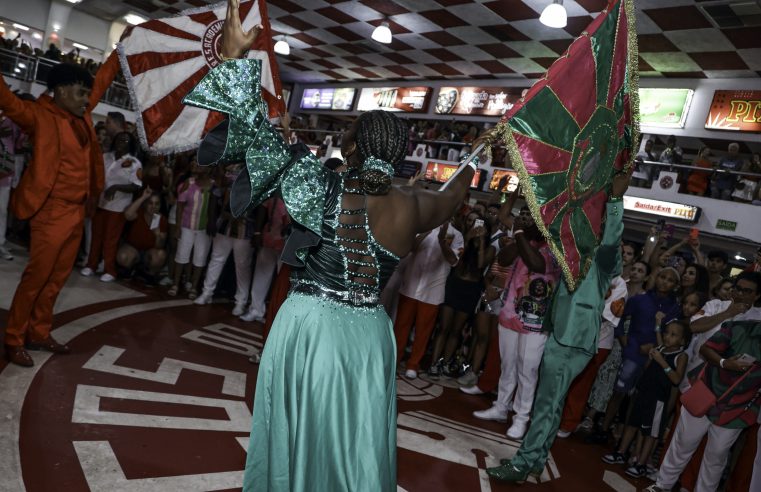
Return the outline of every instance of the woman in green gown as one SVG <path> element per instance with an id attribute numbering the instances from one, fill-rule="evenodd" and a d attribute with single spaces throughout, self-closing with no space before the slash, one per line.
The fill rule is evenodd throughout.
<path id="1" fill-rule="evenodd" d="M 227 61 L 211 71 L 185 99 L 185 103 L 226 113 L 230 118 L 209 134 L 199 150 L 199 162 L 206 165 L 245 161 L 246 167 L 232 187 L 231 208 L 237 215 L 277 192 L 281 195 L 295 226 L 283 253 L 283 261 L 293 265 L 290 294 L 277 315 L 262 355 L 255 392 L 252 429 L 244 479 L 244 491 L 396 491 L 396 456 L 395 345 L 392 324 L 379 302 L 380 292 L 401 258 L 411 250 L 416 235 L 436 228 L 450 218 L 465 196 L 477 164 L 465 165 L 445 191 L 434 192 L 392 186 L 393 167 L 403 159 L 407 146 L 407 125 L 391 113 L 375 111 L 361 115 L 343 136 L 341 149 L 345 164 L 341 173 L 328 170 L 301 144 L 288 146 L 267 120 L 267 111 L 260 94 L 260 60 L 240 59 L 259 33 L 258 27 L 247 33 L 241 29 L 237 0 L 229 0 L 221 51 Z M 490 133 L 474 143 L 490 142 Z"/>

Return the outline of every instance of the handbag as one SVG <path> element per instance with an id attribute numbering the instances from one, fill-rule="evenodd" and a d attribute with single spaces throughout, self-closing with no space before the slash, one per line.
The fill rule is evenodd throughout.
<path id="1" fill-rule="evenodd" d="M 718 398 L 707 385 L 704 380 L 704 374 L 708 363 L 705 363 L 698 377 L 687 391 L 681 395 L 680 400 L 682 404 L 690 414 L 696 417 L 702 417 L 706 415 L 710 409 L 723 399 L 746 377 L 751 373 L 754 366 L 752 366 L 739 378 Z"/>

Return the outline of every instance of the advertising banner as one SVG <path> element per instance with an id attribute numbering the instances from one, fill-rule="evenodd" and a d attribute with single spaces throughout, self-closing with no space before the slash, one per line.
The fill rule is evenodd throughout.
<path id="1" fill-rule="evenodd" d="M 640 104 L 640 125 L 664 128 L 683 128 L 688 114 L 694 91 L 689 89 L 639 88 Z"/>
<path id="2" fill-rule="evenodd" d="M 699 219 L 700 208 L 695 206 L 645 198 L 629 196 L 624 196 L 624 209 L 647 214 L 695 222 Z"/>
<path id="3" fill-rule="evenodd" d="M 428 104 L 432 90 L 428 87 L 386 87 L 382 88 L 363 88 L 360 93 L 359 102 L 357 107 L 358 111 L 370 111 L 379 109 L 394 112 L 423 113 L 427 111 Z"/>
<path id="4" fill-rule="evenodd" d="M 424 179 L 435 182 L 444 183 L 449 180 L 459 167 L 457 164 L 450 164 L 433 161 L 429 161 L 427 164 Z M 470 188 L 478 188 L 483 170 L 478 170 L 474 175 Z"/>
<path id="5" fill-rule="evenodd" d="M 436 114 L 474 115 L 485 116 L 501 116 L 515 104 L 526 90 L 525 88 L 496 87 L 442 87 L 439 92 L 435 109 Z"/>
<path id="6" fill-rule="evenodd" d="M 490 181 L 489 185 L 489 189 L 493 191 L 497 190 L 501 179 L 508 175 L 509 179 L 506 189 L 501 191 L 506 191 L 511 193 L 515 191 L 519 184 L 519 179 L 515 171 L 503 170 L 495 170 Z"/>
<path id="7" fill-rule="evenodd" d="M 745 132 L 761 132 L 761 91 L 743 90 L 719 90 L 714 92 L 714 98 L 707 117 L 705 128 L 709 129 Z"/>
<path id="8" fill-rule="evenodd" d="M 300 108 L 305 109 L 335 110 L 346 111 L 351 110 L 356 90 L 353 88 L 306 88 L 303 92 Z"/>

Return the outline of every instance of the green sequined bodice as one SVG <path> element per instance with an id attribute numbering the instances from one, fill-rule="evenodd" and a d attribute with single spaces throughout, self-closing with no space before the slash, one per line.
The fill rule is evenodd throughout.
<path id="1" fill-rule="evenodd" d="M 399 258 L 381 246 L 372 235 L 368 222 L 366 208 L 346 209 L 344 195 L 362 193 L 345 184 L 352 179 L 349 174 L 329 173 L 326 190 L 324 214 L 322 225 L 322 239 L 318 245 L 310 249 L 303 268 L 295 269 L 292 274 L 292 283 L 310 284 L 325 290 L 337 292 L 360 292 L 369 296 L 378 296 L 399 262 Z"/>

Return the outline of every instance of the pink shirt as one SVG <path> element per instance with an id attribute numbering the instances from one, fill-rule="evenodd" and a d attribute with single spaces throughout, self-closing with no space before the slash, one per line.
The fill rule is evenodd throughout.
<path id="1" fill-rule="evenodd" d="M 520 256 L 513 263 L 504 294 L 504 304 L 499 316 L 499 322 L 502 327 L 522 333 L 541 333 L 544 317 L 549 308 L 560 274 L 560 270 L 551 253 L 548 244 L 531 242 L 533 246 L 537 248 L 543 257 L 545 264 L 545 271 L 541 273 L 530 272 Z"/>
<path id="2" fill-rule="evenodd" d="M 177 199 L 177 203 L 184 203 L 183 215 L 180 222 L 181 227 L 194 230 L 205 230 L 207 225 L 209 203 L 212 198 L 212 193 L 214 186 L 213 180 L 208 190 L 203 190 L 197 183 L 194 177 L 188 178 L 188 185 L 186 189 L 180 193 Z"/>

